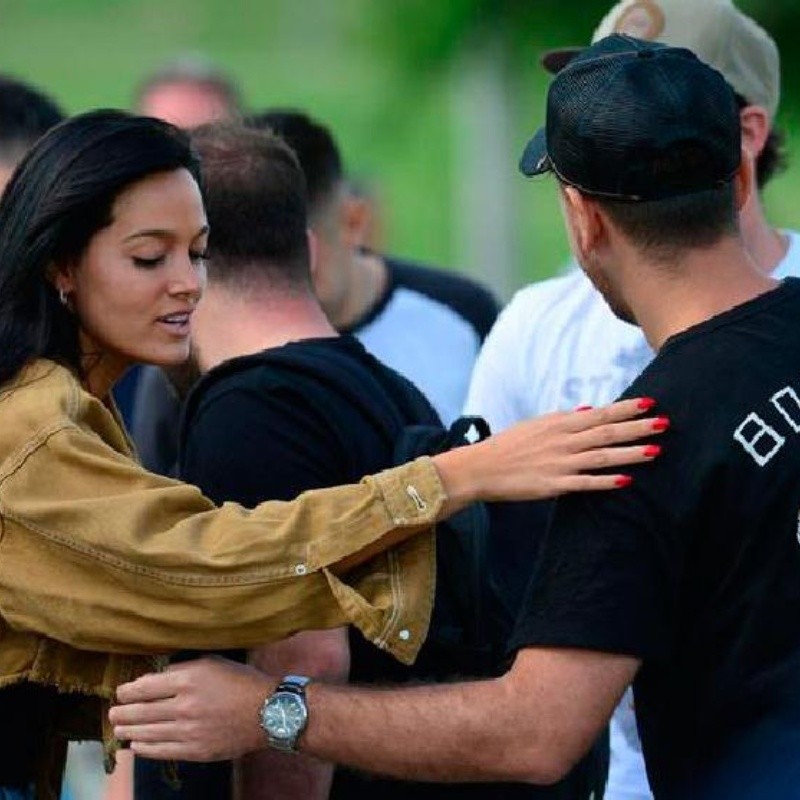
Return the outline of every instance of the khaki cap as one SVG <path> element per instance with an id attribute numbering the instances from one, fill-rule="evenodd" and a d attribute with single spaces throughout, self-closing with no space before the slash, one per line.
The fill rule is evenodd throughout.
<path id="1" fill-rule="evenodd" d="M 705 62 L 719 71 L 736 92 L 752 104 L 763 107 L 773 119 L 778 107 L 780 94 L 780 70 L 778 49 L 774 41 L 757 23 L 737 9 L 730 0 L 622 0 L 609 11 L 593 34 L 592 43 L 614 33 L 619 33 L 689 49 Z M 580 48 L 549 52 L 541 60 L 549 71 L 559 71 Z"/>

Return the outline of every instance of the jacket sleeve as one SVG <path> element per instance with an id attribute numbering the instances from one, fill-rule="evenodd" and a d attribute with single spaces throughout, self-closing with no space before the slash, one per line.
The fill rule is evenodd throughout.
<path id="1" fill-rule="evenodd" d="M 291 502 L 269 501 L 249 510 L 228 502 L 218 509 L 193 486 L 152 474 L 90 432 L 68 421 L 41 432 L 25 449 L 4 463 L 0 478 L 0 613 L 10 627 L 35 632 L 81 649 L 129 653 L 162 652 L 182 648 L 222 648 L 257 645 L 301 630 L 355 624 L 369 640 L 407 662 L 412 661 L 427 632 L 434 587 L 433 523 L 445 497 L 435 469 L 427 457 L 364 480 L 362 484 L 308 492 Z M 412 537 L 342 576 L 335 573 L 337 563 L 356 554 L 381 549 L 400 528 Z"/>

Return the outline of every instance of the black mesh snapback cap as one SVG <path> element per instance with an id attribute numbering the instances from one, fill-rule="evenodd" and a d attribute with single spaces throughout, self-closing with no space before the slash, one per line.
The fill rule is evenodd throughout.
<path id="1" fill-rule="evenodd" d="M 635 201 L 656 200 L 714 188 L 730 181 L 738 169 L 741 155 L 741 137 L 739 113 L 734 94 L 722 76 L 687 50 L 614 34 L 581 51 L 554 79 L 548 92 L 546 124 L 529 142 L 520 161 L 520 171 L 529 176 L 553 172 L 564 182 L 589 195 Z"/>

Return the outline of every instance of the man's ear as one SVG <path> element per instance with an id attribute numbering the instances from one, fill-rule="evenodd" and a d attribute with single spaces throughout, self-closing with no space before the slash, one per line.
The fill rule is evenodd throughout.
<path id="1" fill-rule="evenodd" d="M 570 186 L 563 186 L 562 190 L 563 208 L 572 247 L 578 260 L 584 263 L 588 254 L 593 253 L 601 242 L 604 232 L 604 223 L 597 203 Z"/>
<path id="2" fill-rule="evenodd" d="M 771 127 L 768 112 L 760 106 L 749 105 L 740 110 L 740 116 L 742 135 L 742 145 L 751 155 L 754 160 L 758 158 L 766 143 Z"/>
<path id="3" fill-rule="evenodd" d="M 346 244 L 351 250 L 365 246 L 367 242 L 367 231 L 369 219 L 369 208 L 367 202 L 362 198 L 356 197 L 348 192 L 341 205 L 342 222 Z"/>
<path id="4" fill-rule="evenodd" d="M 756 172 L 755 157 L 743 143 L 742 150 L 741 162 L 733 181 L 736 203 L 738 211 L 741 211 L 751 197 L 755 189 L 756 181 Z"/>

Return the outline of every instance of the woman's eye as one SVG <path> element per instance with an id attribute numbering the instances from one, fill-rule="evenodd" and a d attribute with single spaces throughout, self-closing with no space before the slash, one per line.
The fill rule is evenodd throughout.
<path id="1" fill-rule="evenodd" d="M 136 266 L 144 268 L 149 268 L 156 267 L 164 261 L 164 257 L 163 255 L 151 257 L 133 256 L 132 259 Z"/>
<path id="2" fill-rule="evenodd" d="M 205 264 L 208 257 L 207 252 L 190 252 L 189 256 L 192 262 L 199 265 Z"/>

